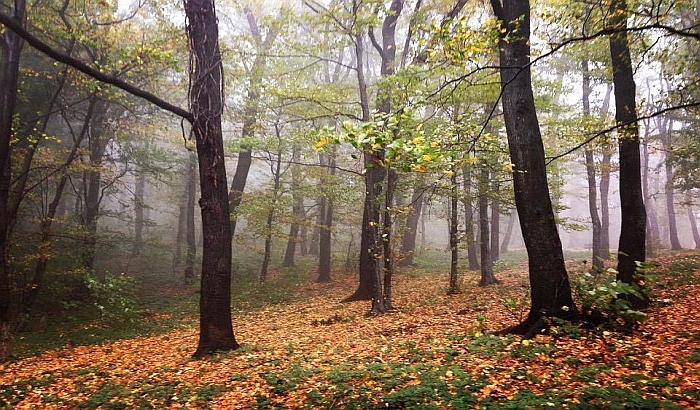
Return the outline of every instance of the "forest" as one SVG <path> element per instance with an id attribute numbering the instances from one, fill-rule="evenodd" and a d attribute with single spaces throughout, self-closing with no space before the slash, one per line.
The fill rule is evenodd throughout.
<path id="1" fill-rule="evenodd" d="M 0 0 L 0 407 L 93 409 L 164 408 L 219 408 L 468 409 L 472 408 L 675 409 L 700 407 L 700 236 L 697 225 L 700 214 L 700 2 L 661 0 Z"/>

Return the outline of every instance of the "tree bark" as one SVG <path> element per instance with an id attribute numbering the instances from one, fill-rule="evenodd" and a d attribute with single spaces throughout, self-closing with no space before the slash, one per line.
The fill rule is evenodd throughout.
<path id="1" fill-rule="evenodd" d="M 231 317 L 231 228 L 221 122 L 223 103 L 223 72 L 219 47 L 217 19 L 213 0 L 184 0 L 184 6 L 187 20 L 186 29 L 192 61 L 191 74 L 190 103 L 193 119 L 191 134 L 196 140 L 198 159 L 201 195 L 200 203 L 203 235 L 203 248 L 200 305 L 200 321 L 199 342 L 193 357 L 206 356 L 215 351 L 235 349 L 239 346 L 234 336 Z"/>
<path id="2" fill-rule="evenodd" d="M 452 173 L 450 179 L 451 185 L 451 189 L 449 213 L 449 243 L 451 256 L 448 295 L 456 294 L 459 293 L 458 272 L 459 254 L 458 245 L 459 247 L 458 230 L 458 185 L 456 169 L 454 163 L 452 166 Z M 456 160 L 453 157 L 453 162 Z"/>
<path id="3" fill-rule="evenodd" d="M 672 250 L 681 250 L 682 248 L 678 234 L 675 206 L 673 174 L 673 166 L 671 162 L 668 158 L 668 153 L 671 149 L 671 137 L 668 132 L 669 127 L 668 124 L 669 119 L 665 118 L 661 118 L 657 123 L 659 124 L 659 130 L 663 144 L 664 151 L 666 153 L 666 158 L 664 163 L 666 180 L 665 187 L 665 197 L 669 228 L 669 237 Z"/>
<path id="4" fill-rule="evenodd" d="M 617 279 L 623 282 L 643 287 L 645 283 L 637 275 L 637 262 L 645 262 L 646 216 L 642 193 L 640 145 L 636 111 L 635 85 L 626 28 L 627 24 L 627 0 L 612 0 L 610 6 L 610 27 L 615 32 L 609 36 L 616 109 L 616 122 L 624 127 L 619 130 L 618 142 L 620 166 L 621 232 L 618 249 Z M 636 309 L 648 305 L 648 298 L 630 295 L 630 301 Z"/>
<path id="5" fill-rule="evenodd" d="M 498 260 L 500 256 L 499 254 L 500 228 L 500 186 L 498 181 L 496 181 L 492 184 L 493 188 L 491 203 L 490 235 L 490 253 L 491 261 L 494 262 Z"/>
<path id="6" fill-rule="evenodd" d="M 333 202 L 332 198 L 326 198 L 324 209 L 321 211 L 323 218 L 319 237 L 320 241 L 319 246 L 319 265 L 317 282 L 331 282 L 332 240 L 333 212 Z M 328 173 L 331 179 L 335 174 L 335 158 L 328 156 L 325 162 L 321 156 L 321 164 L 325 163 L 328 167 Z"/>
<path id="7" fill-rule="evenodd" d="M 343 300 L 345 302 L 363 300 L 372 300 L 374 293 L 374 283 L 375 271 L 379 269 L 375 250 L 378 235 L 379 215 L 377 207 L 374 184 L 383 180 L 382 167 L 375 163 L 375 159 L 368 153 L 364 153 L 364 161 L 366 170 L 365 177 L 365 197 L 364 201 L 359 261 L 359 282 L 357 290 L 351 295 Z M 363 34 L 354 34 L 356 69 L 362 117 L 362 121 L 369 121 L 370 115 L 369 100 L 364 68 L 364 57 L 365 51 Z M 353 0 L 353 12 L 356 17 L 359 7 L 358 1 Z M 370 169 L 367 164 L 372 165 Z"/>
<path id="8" fill-rule="evenodd" d="M 415 264 L 414 260 L 418 226 L 421 214 L 423 203 L 423 173 L 417 180 L 415 185 L 409 206 L 410 208 L 406 222 L 406 230 L 402 238 L 401 253 L 403 258 L 399 264 L 400 267 L 411 266 Z"/>
<path id="9" fill-rule="evenodd" d="M 474 209 L 472 205 L 473 200 L 472 195 L 472 179 L 471 170 L 468 165 L 463 168 L 463 183 L 465 194 L 464 200 L 465 218 L 465 231 L 467 246 L 468 262 L 470 270 L 478 270 L 480 269 L 478 257 L 477 241 L 475 240 L 474 229 Z"/>
<path id="10" fill-rule="evenodd" d="M 687 213 L 689 220 L 694 241 L 695 245 L 695 249 L 700 249 L 700 235 L 698 229 L 696 218 L 692 205 L 688 203 L 687 209 Z"/>
<path id="11" fill-rule="evenodd" d="M 509 250 L 509 245 L 512 235 L 513 228 L 517 217 L 517 212 L 514 210 L 512 210 L 509 216 L 508 223 L 505 235 L 501 244 L 500 253 L 503 254 L 507 253 Z"/>
<path id="12" fill-rule="evenodd" d="M 20 57 L 24 41 L 11 30 L 6 30 L 0 39 L 0 362 L 7 360 L 11 354 L 12 323 L 14 315 L 11 298 L 10 269 L 8 257 L 8 246 L 9 212 L 8 205 L 11 180 L 11 145 L 13 118 L 17 97 L 19 78 L 19 67 Z M 14 0 L 11 5 L 10 18 L 23 28 L 26 23 L 26 0 Z"/>
<path id="13" fill-rule="evenodd" d="M 271 254 L 272 240 L 272 233 L 274 217 L 281 184 L 282 170 L 281 171 L 282 153 L 281 148 L 276 154 L 276 159 L 274 169 L 271 165 L 271 170 L 274 178 L 273 195 L 266 221 L 266 227 L 263 260 L 259 276 L 260 282 L 266 282 Z M 281 147 L 281 141 L 279 133 L 277 129 L 277 135 Z"/>
<path id="14" fill-rule="evenodd" d="M 196 255 L 197 247 L 196 240 L 195 217 L 196 189 L 198 169 L 197 162 L 197 155 L 191 152 L 189 155 L 186 191 L 187 198 L 186 207 L 186 246 L 187 244 L 186 254 L 184 276 L 185 283 L 191 283 L 195 277 L 196 267 Z"/>
<path id="15" fill-rule="evenodd" d="M 500 48 L 501 83 L 503 94 L 503 109 L 511 160 L 514 165 L 514 195 L 522 232 L 528 255 L 529 277 L 531 289 L 531 306 L 527 318 L 523 323 L 508 330 L 512 332 L 530 334 L 541 324 L 542 316 L 568 317 L 576 310 L 574 304 L 548 187 L 543 144 L 536 112 L 532 89 L 530 65 L 530 14 L 529 1 L 515 0 L 504 0 L 502 6 L 499 0 L 490 0 L 495 14 L 507 30 L 501 35 Z"/>
<path id="16" fill-rule="evenodd" d="M 493 264 L 494 260 L 491 247 L 493 243 L 490 239 L 490 222 L 488 212 L 488 201 L 489 170 L 485 163 L 482 163 L 479 178 L 479 191 L 478 198 L 479 218 L 480 240 L 480 270 L 481 276 L 479 286 L 487 286 L 493 284 L 498 283 L 494 275 L 493 268 Z"/>
<path id="17" fill-rule="evenodd" d="M 291 172 L 292 208 L 292 221 L 290 225 L 290 229 L 284 258 L 282 264 L 283 267 L 289 267 L 294 266 L 295 262 L 296 245 L 299 240 L 300 221 L 304 218 L 304 201 L 302 193 L 300 189 L 301 183 L 301 173 L 298 165 L 292 163 L 291 168 Z M 298 147 L 294 147 L 292 157 L 292 162 L 299 162 L 300 158 L 300 151 Z"/>
<path id="18" fill-rule="evenodd" d="M 602 272 L 604 265 L 604 261 L 601 249 L 601 222 L 598 214 L 597 205 L 597 186 L 595 165 L 592 147 L 591 149 L 588 145 L 585 149 L 585 161 L 587 174 L 588 190 L 588 204 L 592 227 L 592 249 L 591 264 L 593 272 Z M 582 100 L 584 119 L 590 118 L 590 95 L 592 91 L 590 83 L 590 76 L 588 60 L 584 59 L 581 61 L 582 75 L 582 89 L 583 93 Z"/>

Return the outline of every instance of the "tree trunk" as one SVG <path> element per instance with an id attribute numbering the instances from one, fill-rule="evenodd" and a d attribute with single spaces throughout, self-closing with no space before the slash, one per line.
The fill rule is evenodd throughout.
<path id="1" fill-rule="evenodd" d="M 418 225 L 421 214 L 423 202 L 423 173 L 417 180 L 415 185 L 410 204 L 409 203 L 410 209 L 406 223 L 406 230 L 402 239 L 401 251 L 402 259 L 398 266 L 404 267 L 407 266 L 412 266 L 415 264 L 414 260 Z"/>
<path id="2" fill-rule="evenodd" d="M 459 244 L 458 235 L 459 235 L 458 228 L 458 183 L 456 170 L 454 164 L 452 165 L 451 184 L 451 189 L 449 213 L 449 241 L 451 256 L 449 282 L 448 295 L 456 294 L 459 293 L 458 273 L 459 253 L 458 248 Z M 452 159 L 454 162 L 455 158 Z"/>
<path id="3" fill-rule="evenodd" d="M 606 260 L 610 258 L 609 215 L 609 193 L 611 169 L 611 161 L 613 148 L 610 143 L 606 141 L 603 145 L 603 153 L 600 165 L 600 180 L 599 185 L 601 200 L 601 216 L 600 214 L 601 223 L 600 248 L 601 256 Z M 604 122 L 607 118 L 609 109 L 610 98 L 612 91 L 612 84 L 608 83 L 600 113 L 600 117 Z"/>
<path id="4" fill-rule="evenodd" d="M 624 128 L 618 130 L 620 168 L 621 232 L 618 249 L 617 279 L 623 282 L 644 287 L 644 282 L 636 274 L 637 262 L 644 262 L 646 257 L 645 246 L 646 214 L 642 195 L 640 145 L 636 111 L 635 85 L 627 36 L 627 7 L 626 0 L 612 0 L 610 7 L 610 27 L 615 32 L 609 36 L 616 109 L 616 122 Z M 630 300 L 634 307 L 639 308 L 648 305 L 647 297 L 629 296 Z"/>
<path id="5" fill-rule="evenodd" d="M 493 268 L 493 263 L 494 259 L 491 252 L 491 245 L 489 228 L 490 222 L 488 212 L 488 201 L 489 170 L 485 163 L 483 163 L 480 171 L 479 180 L 479 191 L 478 198 L 479 218 L 480 240 L 480 268 L 481 276 L 479 286 L 487 286 L 493 284 L 498 283 L 494 275 Z"/>
<path id="6" fill-rule="evenodd" d="M 688 204 L 687 208 L 687 212 L 689 220 L 694 241 L 695 245 L 695 249 L 700 249 L 700 235 L 698 229 L 696 218 L 692 205 Z"/>
<path id="7" fill-rule="evenodd" d="M 145 204 L 144 200 L 146 181 L 146 174 L 142 168 L 136 178 L 136 184 L 134 194 L 134 241 L 132 251 L 132 256 L 140 255 L 143 244 L 143 233 L 145 220 L 144 215 Z"/>
<path id="8" fill-rule="evenodd" d="M 512 235 L 514 225 L 517 218 L 517 212 L 514 210 L 512 210 L 509 216 L 508 223 L 505 235 L 501 244 L 500 253 L 503 254 L 507 253 L 509 250 L 509 245 Z"/>
<path id="9" fill-rule="evenodd" d="M 187 248 L 184 275 L 185 283 L 191 283 L 195 277 L 196 267 L 196 255 L 197 247 L 196 240 L 195 217 L 196 188 L 198 171 L 197 160 L 197 155 L 190 153 L 189 157 L 188 176 L 186 188 L 187 201 L 186 210 L 186 240 Z"/>
<path id="10" fill-rule="evenodd" d="M 378 204 L 375 204 L 374 189 L 375 180 L 379 179 L 380 183 L 384 176 L 376 174 L 383 171 L 379 165 L 367 169 L 367 164 L 377 165 L 370 154 L 365 153 L 364 158 L 366 171 L 365 176 L 365 196 L 363 208 L 363 216 L 360 242 L 359 269 L 359 282 L 357 290 L 351 295 L 343 300 L 345 302 L 363 300 L 372 300 L 374 292 L 374 281 L 375 271 L 379 269 L 375 250 L 379 217 L 377 208 Z M 370 120 L 369 100 L 364 68 L 364 42 L 362 34 L 355 34 L 354 39 L 357 77 L 362 115 L 362 121 Z M 353 0 L 353 10 L 357 16 L 357 2 Z"/>
<path id="11" fill-rule="evenodd" d="M 472 206 L 473 199 L 472 196 L 472 181 L 471 170 L 468 165 L 463 168 L 464 187 L 465 195 L 464 199 L 465 219 L 465 232 L 467 244 L 467 249 L 469 269 L 472 270 L 478 270 L 480 269 L 478 257 L 478 247 L 474 235 L 474 210 Z"/>
<path id="12" fill-rule="evenodd" d="M 327 197 L 323 212 L 323 219 L 320 233 L 319 256 L 319 265 L 317 282 L 331 282 L 332 238 L 333 214 L 333 200 Z M 325 162 L 321 157 L 321 163 L 326 163 L 328 167 L 328 172 L 331 178 L 335 175 L 335 159 L 329 156 Z"/>
<path id="13" fill-rule="evenodd" d="M 199 170 L 201 195 L 200 203 L 203 232 L 203 248 L 200 305 L 200 323 L 199 342 L 193 357 L 206 356 L 215 351 L 235 349 L 239 346 L 234 336 L 231 317 L 231 228 L 221 122 L 223 103 L 223 78 L 218 37 L 217 19 L 213 0 L 184 0 L 187 23 L 186 28 L 192 61 L 191 74 L 190 104 L 193 118 L 192 135 L 196 140 Z"/>
<path id="14" fill-rule="evenodd" d="M 82 222 L 84 233 L 84 240 L 82 250 L 83 267 L 89 271 L 93 271 L 97 239 L 97 230 L 99 214 L 102 196 L 101 193 L 101 169 L 108 138 L 103 134 L 102 123 L 104 120 L 104 115 L 97 115 L 93 117 L 92 130 L 88 135 L 90 169 L 83 172 L 83 186 L 84 210 Z M 104 104 L 97 105 L 104 109 Z"/>
<path id="15" fill-rule="evenodd" d="M 244 11 L 248 24 L 258 52 L 253 62 L 250 73 L 250 79 L 246 97 L 243 103 L 243 122 L 241 134 L 242 142 L 235 171 L 228 196 L 230 212 L 233 214 L 230 219 L 232 238 L 235 234 L 237 218 L 235 213 L 242 200 L 248 176 L 252 162 L 252 149 L 249 141 L 254 138 L 260 109 L 260 92 L 263 81 L 268 52 L 279 32 L 279 26 L 274 26 L 263 39 L 255 17 L 249 6 L 245 4 Z"/>
<path id="16" fill-rule="evenodd" d="M 494 262 L 498 260 L 500 256 L 499 254 L 500 232 L 500 201 L 499 197 L 500 193 L 500 187 L 497 181 L 493 183 L 493 191 L 491 203 L 490 235 L 490 251 L 491 261 Z"/>
<path id="17" fill-rule="evenodd" d="M 497 0 L 491 0 L 495 14 L 506 29 L 500 40 L 500 69 L 503 97 L 502 101 L 511 161 L 514 165 L 514 195 L 522 232 L 528 255 L 529 277 L 531 289 L 531 306 L 527 319 L 522 324 L 506 330 L 512 332 L 530 334 L 542 325 L 542 316 L 568 317 L 576 310 L 574 304 L 548 187 L 543 145 L 536 113 L 531 81 L 529 36 L 530 32 L 530 16 L 529 1 L 515 0 L 504 0 L 503 5 Z"/>
<path id="18" fill-rule="evenodd" d="M 669 236 L 672 250 L 681 250 L 682 248 L 679 238 L 678 233 L 676 217 L 675 206 L 673 175 L 673 168 L 671 163 L 668 159 L 668 154 L 665 163 L 665 174 L 666 178 L 665 191 L 666 206 L 669 226 Z M 670 149 L 670 144 L 664 144 L 665 152 L 668 153 Z"/>
<path id="19" fill-rule="evenodd" d="M 389 168 L 387 178 L 387 186 L 385 196 L 385 203 L 382 240 L 383 246 L 383 255 L 384 261 L 383 266 L 384 270 L 383 281 L 383 303 L 385 311 L 389 311 L 393 310 L 392 292 L 392 285 L 394 269 L 394 261 L 392 245 L 392 238 L 394 198 L 396 188 L 398 180 L 398 174 L 393 170 Z"/>
<path id="20" fill-rule="evenodd" d="M 282 173 L 281 168 L 282 158 L 281 141 L 279 131 L 276 125 L 277 131 L 277 135 L 280 147 L 276 155 L 276 161 L 273 169 L 271 165 L 271 170 L 274 178 L 273 195 L 271 205 L 267 215 L 266 226 L 264 250 L 263 260 L 259 276 L 260 282 L 265 282 L 268 274 L 270 257 L 271 257 L 272 236 L 273 224 L 281 183 Z"/>
<path id="21" fill-rule="evenodd" d="M 598 215 L 597 204 L 597 186 L 595 166 L 593 151 L 588 145 L 585 150 L 585 157 L 588 187 L 588 203 L 592 226 L 592 239 L 591 237 L 592 249 L 591 264 L 593 272 L 602 272 L 604 265 L 604 261 L 601 249 L 601 222 Z M 583 93 L 582 102 L 584 119 L 590 118 L 590 102 L 589 98 L 591 92 L 589 67 L 588 60 L 584 59 L 581 63 L 582 71 L 582 88 Z"/>
<path id="22" fill-rule="evenodd" d="M 605 259 L 610 259 L 610 214 L 609 193 L 611 174 L 611 161 L 612 155 L 611 148 L 605 147 L 601 162 L 601 173 L 599 185 L 601 200 L 601 256 Z"/>
<path id="23" fill-rule="evenodd" d="M 8 256 L 8 244 L 9 212 L 8 205 L 11 180 L 11 142 L 13 121 L 19 81 L 19 68 L 20 56 L 24 42 L 12 30 L 6 29 L 0 40 L 0 362 L 7 360 L 11 354 L 10 344 L 12 336 L 12 324 L 14 315 L 11 298 L 10 270 Z M 11 7 L 10 16 L 24 27 L 26 23 L 26 0 L 14 0 Z"/>
<path id="24" fill-rule="evenodd" d="M 291 185 L 292 195 L 292 222 L 290 228 L 285 254 L 282 264 L 283 267 L 289 267 L 294 266 L 295 262 L 296 245 L 299 240 L 300 221 L 304 218 L 304 203 L 303 195 L 300 189 L 301 183 L 301 173 L 298 165 L 292 163 L 291 168 L 292 181 Z M 292 162 L 299 162 L 300 158 L 300 151 L 298 147 L 294 147 L 292 157 Z"/>

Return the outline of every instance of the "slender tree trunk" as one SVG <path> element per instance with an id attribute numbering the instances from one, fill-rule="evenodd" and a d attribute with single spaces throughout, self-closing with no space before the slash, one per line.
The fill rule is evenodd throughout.
<path id="1" fill-rule="evenodd" d="M 627 36 L 627 0 L 612 0 L 610 7 L 610 25 L 614 32 L 610 37 L 610 51 L 612 63 L 617 123 L 625 127 L 619 130 L 620 183 L 621 215 L 621 232 L 618 250 L 617 278 L 623 282 L 643 287 L 645 283 L 636 274 L 637 262 L 644 262 L 646 255 L 645 247 L 646 215 L 642 194 L 640 148 L 639 134 L 636 111 L 635 85 Z M 648 305 L 647 297 L 630 296 L 630 301 L 637 308 Z"/>
<path id="2" fill-rule="evenodd" d="M 417 179 L 411 199 L 410 208 L 406 222 L 406 230 L 402 238 L 401 253 L 403 258 L 399 264 L 400 267 L 411 266 L 415 264 L 414 260 L 418 225 L 420 219 L 423 203 L 423 194 L 424 192 L 422 187 L 424 179 L 422 174 Z"/>
<path id="3" fill-rule="evenodd" d="M 304 206 L 302 193 L 300 189 L 301 181 L 301 173 L 298 165 L 292 164 L 291 168 L 292 180 L 291 186 L 292 194 L 292 222 L 290 226 L 289 236 L 282 265 L 284 267 L 289 267 L 294 266 L 295 262 L 296 245 L 299 239 L 300 222 L 303 218 Z M 300 151 L 298 147 L 294 147 L 292 157 L 292 162 L 299 162 L 300 158 Z"/>
<path id="4" fill-rule="evenodd" d="M 235 349 L 239 347 L 233 332 L 231 313 L 231 228 L 221 122 L 224 97 L 221 58 L 218 40 L 217 19 L 213 0 L 184 0 L 187 22 L 186 28 L 192 61 L 190 103 L 193 118 L 192 135 L 196 140 L 199 167 L 201 196 L 200 203 L 203 232 L 203 248 L 200 305 L 200 323 L 199 342 L 193 357 L 205 356 L 215 351 Z"/>
<path id="5" fill-rule="evenodd" d="M 343 300 L 345 302 L 363 300 L 372 300 L 374 293 L 374 283 L 375 271 L 379 270 L 375 249 L 378 232 L 379 217 L 377 208 L 374 185 L 377 178 L 380 183 L 383 178 L 381 166 L 374 166 L 367 169 L 365 176 L 365 197 L 364 202 L 359 261 L 359 282 L 357 290 L 351 295 Z M 362 115 L 362 120 L 367 122 L 370 118 L 369 100 L 364 68 L 364 40 L 362 34 L 356 34 L 354 38 L 356 63 L 356 69 Z M 364 157 L 365 165 L 370 164 L 376 165 L 373 157 L 365 152 Z M 353 10 L 357 16 L 358 3 L 353 0 Z"/>
<path id="6" fill-rule="evenodd" d="M 469 269 L 472 270 L 476 270 L 480 269 L 478 257 L 478 247 L 474 235 L 475 226 L 474 221 L 474 210 L 472 206 L 473 199 L 472 196 L 472 179 L 471 170 L 468 165 L 463 168 L 464 187 L 465 195 L 464 199 L 465 219 L 465 232 L 467 244 L 467 249 Z"/>
<path id="7" fill-rule="evenodd" d="M 602 272 L 604 259 L 601 250 L 601 222 L 598 215 L 597 204 L 597 184 L 594 158 L 592 149 L 587 146 L 585 150 L 585 157 L 588 187 L 588 202 L 592 225 L 592 249 L 591 264 L 593 272 Z M 584 59 L 581 63 L 583 77 L 582 82 L 583 94 L 582 101 L 584 118 L 588 119 L 590 116 L 590 102 L 589 98 L 591 92 L 589 67 L 588 60 Z"/>
<path id="8" fill-rule="evenodd" d="M 144 216 L 145 202 L 144 202 L 146 182 L 146 174 L 142 168 L 136 178 L 136 184 L 134 194 L 134 241 L 132 251 L 132 256 L 140 255 L 143 244 L 143 233 L 145 220 Z"/>
<path id="9" fill-rule="evenodd" d="M 498 283 L 494 275 L 493 268 L 493 263 L 494 259 L 491 252 L 491 245 L 489 228 L 490 222 L 488 212 L 488 201 L 489 170 L 484 162 L 479 177 L 479 193 L 478 198 L 479 218 L 480 240 L 480 256 L 481 262 L 480 266 L 481 276 L 479 286 L 487 286 L 493 284 Z"/>
<path id="10" fill-rule="evenodd" d="M 327 201 L 325 196 L 321 195 L 316 200 L 316 208 L 318 211 L 316 214 L 316 220 L 313 227 L 312 231 L 311 238 L 308 242 L 308 254 L 315 256 L 319 256 L 319 244 L 321 231 L 321 227 L 326 219 L 324 215 Z"/>
<path id="11" fill-rule="evenodd" d="M 499 197 L 500 193 L 500 187 L 498 182 L 493 182 L 493 191 L 491 203 L 490 235 L 490 254 L 492 262 L 497 261 L 500 257 L 499 253 L 500 233 L 500 201 Z"/>
<path id="12" fill-rule="evenodd" d="M 700 235 L 698 229 L 696 218 L 692 205 L 688 203 L 687 209 L 687 213 L 689 220 L 694 241 L 695 245 L 695 249 L 700 249 Z"/>
<path id="13" fill-rule="evenodd" d="M 600 165 L 601 172 L 599 185 L 601 201 L 601 234 L 600 238 L 601 246 L 600 245 L 601 256 L 606 260 L 610 258 L 610 240 L 609 231 L 610 219 L 609 212 L 610 208 L 609 201 L 609 192 L 611 171 L 612 147 L 607 141 L 603 146 L 603 153 Z M 608 83 L 605 95 L 601 109 L 600 115 L 603 120 L 607 119 L 609 108 L 610 98 L 612 91 L 612 85 Z"/>
<path id="14" fill-rule="evenodd" d="M 282 160 L 281 139 L 279 129 L 276 124 L 277 135 L 280 146 L 280 148 L 277 153 L 274 168 L 270 167 L 274 178 L 273 195 L 271 205 L 267 215 L 266 226 L 265 240 L 263 260 L 259 277 L 261 282 L 265 282 L 267 277 L 271 255 L 273 222 L 281 185 L 282 171 L 281 166 Z"/>
<path id="15" fill-rule="evenodd" d="M 196 240 L 195 217 L 196 188 L 198 171 L 197 160 L 197 155 L 189 153 L 188 177 L 186 187 L 186 196 L 187 200 L 186 211 L 186 242 L 187 246 L 186 255 L 184 275 L 185 283 L 191 283 L 195 277 L 196 267 L 196 255 L 197 247 Z"/>
<path id="16" fill-rule="evenodd" d="M 506 29 L 500 41 L 500 70 L 503 95 L 503 109 L 511 160 L 514 165 L 514 195 L 522 232 L 528 254 L 529 276 L 531 288 L 531 306 L 527 319 L 522 324 L 506 330 L 510 332 L 532 334 L 544 325 L 542 316 L 568 317 L 576 311 L 564 260 L 562 247 L 557 228 L 548 186 L 543 144 L 536 112 L 532 89 L 530 65 L 530 1 L 516 0 L 490 0 L 495 14 Z"/>
<path id="17" fill-rule="evenodd" d="M 665 191 L 665 196 L 669 227 L 669 236 L 672 250 L 681 250 L 682 248 L 679 238 L 678 233 L 675 208 L 674 186 L 673 183 L 673 170 L 672 165 L 666 157 L 665 166 L 665 174 L 666 178 Z M 665 144 L 665 152 L 669 152 L 670 148 L 670 144 Z"/>
<path id="18" fill-rule="evenodd" d="M 327 282 L 331 281 L 332 241 L 333 213 L 333 202 L 332 198 L 327 198 L 323 212 L 323 220 L 320 233 L 319 256 L 319 265 L 317 282 Z M 335 174 L 335 159 L 329 156 L 326 161 L 320 161 L 326 163 L 328 167 L 328 174 L 332 179 Z"/>
<path id="19" fill-rule="evenodd" d="M 509 245 L 512 235 L 514 225 L 517 218 L 517 212 L 514 210 L 512 210 L 509 216 L 506 232 L 504 236 L 503 240 L 501 244 L 500 253 L 503 254 L 507 253 L 509 250 Z"/>
<path id="20" fill-rule="evenodd" d="M 101 200 L 101 178 L 103 159 L 104 154 L 107 144 L 107 138 L 103 133 L 102 127 L 103 115 L 98 115 L 93 117 L 92 131 L 88 136 L 90 155 L 89 153 L 90 169 L 83 172 L 84 205 L 83 224 L 85 234 L 82 250 L 83 267 L 89 271 L 93 271 L 97 239 L 97 231 Z M 104 104 L 100 104 L 104 109 Z"/>
<path id="21" fill-rule="evenodd" d="M 456 169 L 453 163 L 452 167 L 451 182 L 451 189 L 449 213 L 450 216 L 449 221 L 449 241 L 451 256 L 449 282 L 448 295 L 456 294 L 459 293 L 458 272 L 459 254 L 458 245 L 459 247 L 458 230 L 458 185 Z"/>
<path id="22" fill-rule="evenodd" d="M 258 52 L 253 62 L 250 73 L 250 78 L 246 97 L 243 103 L 243 121 L 241 135 L 243 142 L 239 151 L 237 164 L 228 196 L 230 212 L 234 215 L 230 218 L 232 238 L 235 234 L 237 219 L 236 212 L 242 201 L 246 184 L 252 161 L 252 149 L 250 142 L 255 136 L 260 108 L 261 88 L 263 82 L 268 52 L 279 32 L 279 26 L 274 26 L 263 39 L 255 17 L 249 6 L 245 5 L 244 10 L 251 34 Z"/>

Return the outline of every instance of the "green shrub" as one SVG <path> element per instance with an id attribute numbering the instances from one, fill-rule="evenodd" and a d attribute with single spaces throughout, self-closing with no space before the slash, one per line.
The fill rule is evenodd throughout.
<path id="1" fill-rule="evenodd" d="M 103 282 L 88 274 L 84 278 L 86 285 L 90 290 L 94 306 L 100 311 L 100 320 L 109 323 L 131 323 L 136 321 L 138 317 L 138 312 L 137 295 L 138 283 L 136 279 L 125 275 L 115 275 L 107 274 Z"/>
<path id="2" fill-rule="evenodd" d="M 602 316 L 609 325 L 616 326 L 622 326 L 626 328 L 632 328 L 646 319 L 646 315 L 642 312 L 634 309 L 629 299 L 633 297 L 642 298 L 646 297 L 643 290 L 638 285 L 626 283 L 615 279 L 616 270 L 610 269 L 605 273 L 593 276 L 589 273 L 580 274 L 572 282 L 572 287 L 577 300 L 584 314 L 592 316 Z M 640 270 L 638 275 L 644 275 L 644 271 Z"/>

